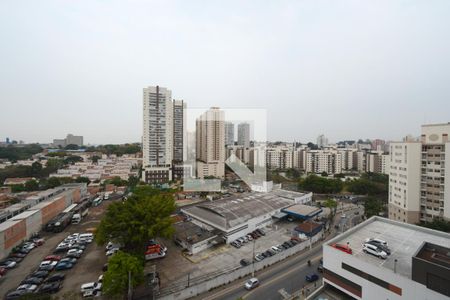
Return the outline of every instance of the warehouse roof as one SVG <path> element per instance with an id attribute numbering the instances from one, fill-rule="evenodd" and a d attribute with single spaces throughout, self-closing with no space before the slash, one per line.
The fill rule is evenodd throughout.
<path id="1" fill-rule="evenodd" d="M 247 193 L 239 196 L 235 196 L 210 202 L 198 204 L 198 205 L 181 210 L 191 216 L 216 227 L 226 230 L 230 229 L 244 223 L 253 218 L 266 214 L 271 214 L 280 209 L 293 204 L 293 201 L 268 193 Z"/>
<path id="2" fill-rule="evenodd" d="M 322 212 L 322 209 L 314 206 L 305 205 L 301 204 L 296 204 L 283 209 L 282 208 L 282 212 L 284 212 L 290 215 L 301 218 L 306 219 L 313 217 L 317 215 L 321 212 Z"/>
<path id="3" fill-rule="evenodd" d="M 285 198 L 294 200 L 297 198 L 307 195 L 307 193 L 305 193 L 293 191 L 281 189 L 275 189 L 270 192 L 278 196 Z"/>

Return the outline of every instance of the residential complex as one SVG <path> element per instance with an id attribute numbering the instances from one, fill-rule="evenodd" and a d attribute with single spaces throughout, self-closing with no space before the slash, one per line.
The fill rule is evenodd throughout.
<path id="1" fill-rule="evenodd" d="M 446 150 L 450 149 L 450 143 L 448 136 L 450 133 L 450 123 L 440 124 L 423 125 L 421 137 L 419 141 L 408 139 L 402 142 L 390 143 L 389 213 L 389 218 L 403 222 L 416 223 L 423 221 L 431 221 L 436 218 L 450 220 L 450 186 L 447 181 L 450 177 L 450 160 L 445 154 Z"/>
<path id="2" fill-rule="evenodd" d="M 328 146 L 328 139 L 322 134 L 318 136 L 317 140 L 317 144 L 318 148 L 323 148 Z"/>
<path id="3" fill-rule="evenodd" d="M 53 146 L 56 147 L 65 147 L 69 145 L 76 145 L 80 147 L 83 146 L 83 136 L 77 136 L 70 134 L 68 134 L 65 139 L 54 139 L 53 142 Z"/>
<path id="4" fill-rule="evenodd" d="M 115 177 L 119 177 L 123 180 L 128 180 L 130 176 L 138 177 L 138 170 L 142 162 L 142 158 L 137 158 L 131 155 L 125 155 L 118 157 L 114 155 L 107 156 L 102 154 L 102 158 L 94 162 L 86 157 L 83 162 L 77 162 L 63 169 L 59 169 L 56 173 L 50 174 L 50 177 L 69 177 L 73 178 L 82 177 L 88 177 L 91 181 L 111 179 Z"/>
<path id="5" fill-rule="evenodd" d="M 218 178 L 223 178 L 225 174 L 225 112 L 216 107 L 213 107 L 202 114 L 196 121 L 196 148 L 197 170 L 197 177 L 202 179 L 207 176 L 210 176 Z"/>
<path id="6" fill-rule="evenodd" d="M 333 286 L 355 299 L 430 299 L 448 299 L 450 295 L 450 260 L 448 254 L 450 250 L 450 234 L 400 222 L 378 217 L 373 217 L 329 241 L 323 245 L 324 284 Z M 370 254 L 363 250 L 362 244 L 369 238 L 376 238 L 386 243 L 390 249 L 390 255 L 383 259 Z M 336 248 L 335 244 L 348 246 L 352 250 L 351 254 Z"/>

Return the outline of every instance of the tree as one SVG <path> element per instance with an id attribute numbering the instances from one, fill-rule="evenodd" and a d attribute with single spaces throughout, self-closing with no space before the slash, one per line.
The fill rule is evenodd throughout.
<path id="1" fill-rule="evenodd" d="M 369 218 L 373 216 L 378 216 L 382 211 L 383 213 L 383 204 L 381 200 L 375 197 L 369 196 L 364 199 L 364 207 L 365 215 L 368 219 Z"/>
<path id="2" fill-rule="evenodd" d="M 11 185 L 11 192 L 13 193 L 17 193 L 25 191 L 25 186 L 22 184 L 13 184 L 15 185 Z"/>
<path id="3" fill-rule="evenodd" d="M 134 190 L 132 195 L 124 202 L 116 202 L 109 205 L 105 215 L 97 229 L 96 236 L 96 240 L 98 244 L 102 245 L 111 240 L 125 246 L 123 250 L 143 257 L 146 243 L 152 238 L 161 237 L 171 237 L 174 231 L 171 215 L 176 209 L 174 198 L 171 193 L 167 193 L 154 189 L 149 186 L 137 186 Z"/>
<path id="4" fill-rule="evenodd" d="M 63 149 L 68 150 L 78 150 L 79 148 L 79 146 L 75 144 L 70 144 L 64 147 L 66 148 Z"/>
<path id="5" fill-rule="evenodd" d="M 343 187 L 343 183 L 338 179 L 330 179 L 322 177 L 315 175 L 309 175 L 307 178 L 299 180 L 299 188 L 304 190 L 311 191 L 315 193 L 323 193 L 327 194 L 334 193 L 340 193 Z"/>
<path id="6" fill-rule="evenodd" d="M 35 177 L 39 177 L 41 174 L 42 169 L 42 165 L 38 162 L 37 161 L 35 162 L 31 165 L 31 171 L 30 169 L 31 176 Z"/>
<path id="7" fill-rule="evenodd" d="M 91 158 L 93 163 L 97 163 L 100 158 L 101 160 L 101 157 L 97 155 L 93 155 L 95 156 L 91 156 L 93 157 Z"/>
<path id="8" fill-rule="evenodd" d="M 328 173 L 324 171 L 321 173 L 322 178 L 323 177 L 328 177 Z"/>
<path id="9" fill-rule="evenodd" d="M 77 177 L 75 181 L 75 182 L 80 183 L 85 183 L 89 184 L 91 182 L 89 178 L 88 177 L 84 177 L 80 176 L 81 177 Z"/>
<path id="10" fill-rule="evenodd" d="M 39 184 L 36 180 L 32 179 L 33 180 L 28 180 L 25 184 L 25 190 L 28 191 L 35 191 L 39 189 Z"/>
<path id="11" fill-rule="evenodd" d="M 60 178 L 56 177 L 50 177 L 47 181 L 47 188 L 54 188 L 61 185 L 61 181 Z"/>
<path id="12" fill-rule="evenodd" d="M 450 233 L 450 222 L 440 219 L 435 218 L 430 222 L 420 223 L 416 225 L 418 225 L 424 227 L 445 232 Z"/>
<path id="13" fill-rule="evenodd" d="M 79 156 L 74 155 L 70 155 L 72 156 L 69 156 L 64 159 L 64 163 L 67 164 L 73 164 L 77 162 L 83 161 L 83 158 Z"/>
<path id="14" fill-rule="evenodd" d="M 139 178 L 133 175 L 129 177 L 128 182 L 128 186 L 131 187 L 135 187 L 139 182 Z"/>
<path id="15" fill-rule="evenodd" d="M 131 273 L 131 283 L 132 287 L 135 287 L 142 283 L 144 279 L 143 270 L 144 272 L 143 261 L 138 258 L 137 257 L 121 251 L 119 251 L 112 256 L 108 263 L 108 270 L 105 272 L 103 282 L 103 292 L 107 295 L 112 296 L 123 295 L 127 291 L 129 283 L 129 273 Z"/>

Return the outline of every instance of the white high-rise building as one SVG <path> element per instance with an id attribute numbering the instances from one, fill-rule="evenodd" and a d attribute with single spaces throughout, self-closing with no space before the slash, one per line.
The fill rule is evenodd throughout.
<path id="1" fill-rule="evenodd" d="M 196 121 L 196 148 L 197 170 L 197 177 L 202 179 L 207 176 L 211 176 L 217 178 L 223 178 L 225 174 L 225 115 L 224 111 L 219 109 L 220 108 L 213 107 L 201 115 Z"/>
<path id="2" fill-rule="evenodd" d="M 174 100 L 173 103 L 173 161 L 178 162 L 186 161 L 186 145 L 187 147 L 186 138 L 186 103 L 182 100 Z"/>
<path id="3" fill-rule="evenodd" d="M 172 180 L 172 172 L 171 168 L 174 153 L 173 136 L 174 132 L 173 117 L 174 112 L 171 91 L 166 88 L 157 86 L 150 86 L 143 89 L 143 164 L 144 170 L 142 179 L 147 182 L 152 183 L 164 183 Z"/>
<path id="4" fill-rule="evenodd" d="M 450 141 L 448 137 L 450 133 L 450 123 L 442 124 L 422 125 L 422 133 L 420 141 L 408 140 L 404 142 L 390 142 L 390 167 L 389 198 L 389 218 L 399 221 L 411 223 L 416 223 L 420 221 L 430 221 L 436 218 L 441 219 L 450 220 L 450 186 L 448 183 L 450 176 L 450 159 L 444 154 L 450 150 Z"/>
<path id="5" fill-rule="evenodd" d="M 328 146 L 328 139 L 322 134 L 318 136 L 317 141 L 317 145 L 319 148 L 323 148 Z"/>
<path id="6" fill-rule="evenodd" d="M 250 124 L 248 123 L 242 123 L 238 124 L 238 142 L 237 144 L 248 148 L 250 145 Z"/>
<path id="7" fill-rule="evenodd" d="M 234 145 L 234 140 L 235 140 L 234 136 L 235 126 L 233 122 L 225 122 L 225 146 Z"/>

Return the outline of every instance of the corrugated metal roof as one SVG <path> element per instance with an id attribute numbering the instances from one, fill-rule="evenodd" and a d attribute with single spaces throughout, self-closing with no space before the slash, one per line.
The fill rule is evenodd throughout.
<path id="1" fill-rule="evenodd" d="M 32 210 L 28 210 L 13 217 L 12 220 L 18 220 L 25 219 L 34 214 L 40 211 L 38 209 L 34 209 Z"/>

